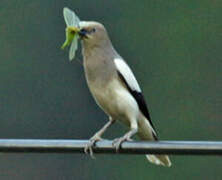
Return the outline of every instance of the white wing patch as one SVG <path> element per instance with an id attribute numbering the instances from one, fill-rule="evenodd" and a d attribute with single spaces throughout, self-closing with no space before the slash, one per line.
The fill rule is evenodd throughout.
<path id="1" fill-rule="evenodd" d="M 136 90 L 137 92 L 141 92 L 141 90 L 137 81 L 135 77 L 130 68 L 123 59 L 119 58 L 115 58 L 117 59 L 114 59 L 114 62 L 116 66 L 118 71 L 119 71 L 126 81 L 128 85 L 132 90 Z"/>

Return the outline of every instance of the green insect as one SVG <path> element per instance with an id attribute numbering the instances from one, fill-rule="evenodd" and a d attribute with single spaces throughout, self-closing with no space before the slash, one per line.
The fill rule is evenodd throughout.
<path id="1" fill-rule="evenodd" d="M 65 7 L 63 10 L 63 13 L 66 25 L 67 25 L 66 30 L 66 39 L 64 43 L 61 48 L 62 49 L 63 49 L 71 44 L 69 52 L 69 59 L 70 61 L 75 58 L 75 53 L 78 47 L 78 41 L 79 37 L 78 32 L 80 31 L 79 26 L 80 21 L 78 17 L 79 16 L 76 16 L 74 12 L 69 9 Z"/>

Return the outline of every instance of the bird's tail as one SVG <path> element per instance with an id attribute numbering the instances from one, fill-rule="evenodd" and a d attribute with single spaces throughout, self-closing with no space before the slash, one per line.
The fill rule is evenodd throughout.
<path id="1" fill-rule="evenodd" d="M 157 165 L 161 165 L 169 167 L 171 166 L 171 162 L 168 156 L 166 155 L 146 155 L 147 159 L 152 163 L 153 163 Z"/>
<path id="2" fill-rule="evenodd" d="M 153 133 L 151 129 L 151 127 L 148 121 L 147 120 L 143 121 L 140 125 L 138 135 L 142 141 L 143 140 L 155 141 L 155 139 L 153 135 Z M 166 155 L 146 155 L 147 159 L 152 163 L 156 164 L 157 165 L 161 165 L 169 167 L 171 166 L 171 162 L 168 156 Z"/>

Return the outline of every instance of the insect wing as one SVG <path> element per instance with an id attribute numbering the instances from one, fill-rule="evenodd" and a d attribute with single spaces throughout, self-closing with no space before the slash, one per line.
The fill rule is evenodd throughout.
<path id="1" fill-rule="evenodd" d="M 75 57 L 75 53 L 78 47 L 78 35 L 77 35 L 75 36 L 74 37 L 74 38 L 71 44 L 71 45 L 69 53 L 69 59 L 70 61 L 74 59 Z"/>
<path id="2" fill-rule="evenodd" d="M 63 13 L 65 21 L 67 26 L 70 26 L 79 27 L 79 24 L 80 20 L 79 20 L 78 16 L 74 15 L 76 14 L 68 8 L 65 7 L 63 10 Z"/>
<path id="3" fill-rule="evenodd" d="M 73 22 L 75 21 L 75 16 L 74 12 L 73 12 L 68 8 L 64 8 L 63 11 L 64 18 L 67 26 L 73 26 Z"/>
<path id="4" fill-rule="evenodd" d="M 75 27 L 81 27 L 79 26 L 80 20 L 78 17 L 78 16 L 75 15 L 75 19 L 74 24 Z"/>

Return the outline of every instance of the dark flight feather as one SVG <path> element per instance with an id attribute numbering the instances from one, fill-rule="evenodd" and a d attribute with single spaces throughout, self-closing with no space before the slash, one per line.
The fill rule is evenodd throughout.
<path id="1" fill-rule="evenodd" d="M 130 88 L 122 74 L 118 71 L 117 72 L 120 78 L 124 83 L 126 86 L 128 90 L 135 99 L 138 105 L 140 110 L 147 119 L 155 132 L 154 134 L 153 132 L 153 135 L 155 139 L 156 140 L 157 140 L 157 136 L 156 133 L 155 135 L 156 131 L 152 122 L 150 116 L 145 99 L 142 93 L 143 92 L 139 92 L 135 90 L 133 90 Z"/>

